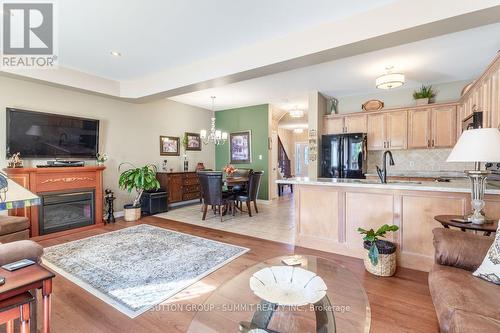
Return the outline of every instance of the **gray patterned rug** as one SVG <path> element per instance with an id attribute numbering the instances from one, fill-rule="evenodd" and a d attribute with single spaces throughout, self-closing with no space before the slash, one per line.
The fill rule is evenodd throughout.
<path id="1" fill-rule="evenodd" d="M 172 296 L 248 251 L 249 249 L 148 225 L 139 225 L 47 248 L 42 259 L 45 265 L 132 318 L 137 316 Z"/>

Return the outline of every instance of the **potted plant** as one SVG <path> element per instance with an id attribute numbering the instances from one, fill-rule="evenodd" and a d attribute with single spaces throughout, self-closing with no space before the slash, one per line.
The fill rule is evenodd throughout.
<path id="1" fill-rule="evenodd" d="M 413 96 L 416 102 L 416 105 L 424 105 L 429 104 L 430 101 L 436 96 L 436 92 L 432 89 L 432 85 L 427 86 L 423 85 L 422 85 L 420 89 L 414 91 Z"/>
<path id="2" fill-rule="evenodd" d="M 363 242 L 364 247 L 367 251 L 364 260 L 365 268 L 372 274 L 380 276 L 393 276 L 396 270 L 396 245 L 390 241 L 378 239 L 385 236 L 387 232 L 396 232 L 399 228 L 399 226 L 385 224 L 376 231 L 373 229 L 367 230 L 360 228 L 356 229 L 360 234 L 364 235 Z"/>
<path id="3" fill-rule="evenodd" d="M 141 215 L 141 198 L 144 191 L 151 190 L 155 190 L 160 188 L 160 184 L 156 178 L 157 169 L 155 165 L 149 164 L 142 167 L 136 167 L 129 163 L 123 163 L 118 167 L 120 172 L 122 165 L 129 165 L 132 167 L 121 173 L 119 179 L 119 184 L 120 188 L 126 190 L 130 194 L 134 189 L 137 193 L 137 194 L 132 204 L 128 204 L 124 206 L 125 215 L 124 217 L 125 221 L 135 221 L 139 219 Z"/>

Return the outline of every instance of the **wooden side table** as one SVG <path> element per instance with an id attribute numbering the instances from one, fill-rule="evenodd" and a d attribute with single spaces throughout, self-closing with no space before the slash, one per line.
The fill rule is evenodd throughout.
<path id="1" fill-rule="evenodd" d="M 0 276 L 5 277 L 5 284 L 0 287 L 0 302 L 25 293 L 31 290 L 41 289 L 43 302 L 43 333 L 50 333 L 51 304 L 52 280 L 55 276 L 55 274 L 41 266 L 36 264 L 11 272 L 10 272 L 0 268 Z"/>
<path id="2" fill-rule="evenodd" d="M 467 230 L 472 230 L 476 231 L 483 232 L 485 236 L 490 236 L 492 232 L 496 232 L 498 227 L 498 220 L 487 220 L 488 223 L 483 224 L 465 223 L 454 221 L 452 219 L 462 219 L 465 217 L 458 215 L 439 215 L 434 217 L 434 219 L 442 224 L 444 228 L 448 228 L 453 227 L 459 228 L 464 232 Z"/>
<path id="3" fill-rule="evenodd" d="M 14 320 L 19 318 L 20 324 L 20 333 L 30 333 L 30 303 L 34 301 L 33 295 L 29 292 L 25 292 L 20 294 L 2 301 L 0 301 L 0 325 L 6 324 L 6 333 L 14 333 L 15 330 L 14 325 Z"/>

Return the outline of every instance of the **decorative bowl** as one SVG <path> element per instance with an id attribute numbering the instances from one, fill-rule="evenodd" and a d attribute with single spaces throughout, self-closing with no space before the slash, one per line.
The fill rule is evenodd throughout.
<path id="1" fill-rule="evenodd" d="M 255 295 L 264 300 L 273 303 L 285 306 L 300 306 L 315 303 L 322 299 L 326 294 L 327 287 L 322 278 L 316 275 L 316 273 L 298 267 L 282 266 L 274 266 L 264 268 L 253 274 L 249 281 L 251 289 Z"/>

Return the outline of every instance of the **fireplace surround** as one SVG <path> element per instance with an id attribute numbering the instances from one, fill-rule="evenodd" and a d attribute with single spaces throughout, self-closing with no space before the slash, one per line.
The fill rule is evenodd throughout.
<path id="1" fill-rule="evenodd" d="M 86 166 L 84 167 L 55 167 L 33 168 L 8 168 L 4 170 L 10 178 L 39 196 L 47 203 L 48 207 L 42 205 L 13 210 L 9 211 L 9 215 L 29 217 L 30 223 L 30 236 L 36 240 L 50 238 L 88 228 L 103 225 L 103 195 L 102 174 L 105 169 L 105 166 Z M 75 215 L 66 216 L 70 221 L 61 221 L 56 218 L 50 221 L 49 226 L 42 225 L 43 219 L 56 214 L 60 204 L 59 199 L 71 197 L 75 199 L 76 194 L 90 192 L 93 200 L 84 197 L 79 197 L 82 202 L 69 205 Z M 77 215 L 81 215 L 78 219 Z"/>

